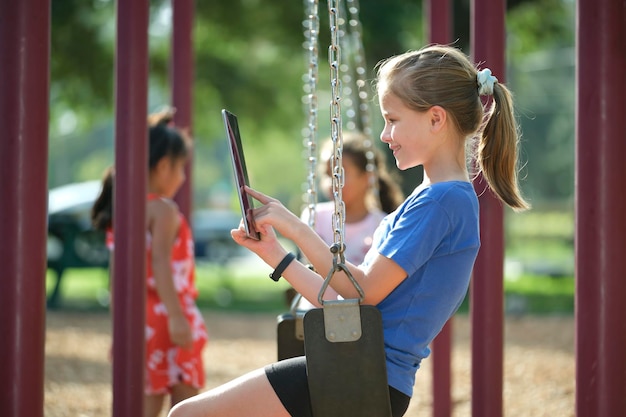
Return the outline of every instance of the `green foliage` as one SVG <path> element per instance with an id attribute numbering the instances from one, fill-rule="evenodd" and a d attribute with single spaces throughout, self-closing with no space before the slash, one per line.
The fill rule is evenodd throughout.
<path id="1" fill-rule="evenodd" d="M 574 191 L 574 142 L 575 138 L 574 121 L 575 90 L 574 43 L 574 3 L 567 0 L 544 0 L 540 2 L 527 2 L 512 10 L 507 16 L 507 41 L 509 64 L 507 79 L 515 94 L 517 112 L 522 131 L 522 187 L 533 202 L 566 202 L 572 199 Z"/>
<path id="2" fill-rule="evenodd" d="M 255 312 L 264 311 L 279 312 L 286 309 L 285 290 L 290 287 L 283 279 L 277 283 L 270 280 L 265 273 L 246 271 L 240 271 L 232 267 L 227 268 L 212 264 L 203 264 L 196 269 L 196 282 L 199 293 L 198 306 L 204 309 L 222 309 L 234 311 L 250 311 Z M 74 268 L 66 271 L 62 280 L 60 308 L 97 309 L 108 308 L 109 296 L 109 278 L 107 269 L 95 268 Z M 55 281 L 55 274 L 49 270 L 46 279 L 46 286 L 49 294 Z"/>
<path id="3" fill-rule="evenodd" d="M 300 131 L 304 124 L 302 76 L 308 69 L 303 46 L 303 2 L 291 1 L 231 0 L 232 1 L 195 1 L 194 49 L 193 130 L 196 139 L 192 182 L 196 207 L 221 204 L 237 209 L 219 109 L 228 108 L 239 115 L 251 181 L 261 191 L 277 197 L 296 213 L 301 209 L 305 166 Z M 570 0 L 510 0 L 507 18 L 507 83 L 514 93 L 522 132 L 522 187 L 537 208 L 551 203 L 560 209 L 545 214 L 538 210 L 506 217 L 507 257 L 525 266 L 555 266 L 564 275 L 571 274 L 573 258 L 573 216 L 570 209 L 574 185 L 574 2 Z M 113 162 L 115 2 L 111 0 L 56 0 L 51 3 L 52 33 L 51 44 L 50 186 L 100 177 L 104 168 Z M 360 0 L 368 79 L 374 79 L 374 65 L 382 59 L 425 44 L 422 2 Z M 199 269 L 200 304 L 214 308 L 224 289 L 231 291 L 232 303 L 240 308 L 253 303 L 257 293 L 267 309 L 283 309 L 282 289 L 264 277 L 233 278 L 228 270 Z M 170 100 L 168 75 L 171 28 L 168 24 L 170 1 L 152 0 L 150 6 L 150 89 L 148 106 L 151 111 Z M 504 283 L 507 293 L 531 297 L 530 311 L 549 310 L 551 305 L 572 303 L 572 278 L 552 279 L 525 271 Z M 319 114 L 321 139 L 328 134 L 328 70 L 326 46 L 329 42 L 326 2 L 320 2 Z M 70 270 L 65 296 L 94 300 L 107 286 L 107 274 L 99 270 Z M 465 48 L 468 43 L 469 1 L 454 1 L 457 44 Z M 408 191 L 420 176 L 416 169 L 402 175 Z M 375 133 L 381 127 L 375 104 L 371 109 Z"/>
<path id="4" fill-rule="evenodd" d="M 527 274 L 518 278 L 505 281 L 505 291 L 506 293 L 530 296 L 536 295 L 547 296 L 564 296 L 573 297 L 575 293 L 575 286 L 574 277 L 570 276 L 556 279 L 553 279 L 543 276 Z"/>
<path id="5" fill-rule="evenodd" d="M 193 37 L 194 51 L 193 130 L 197 145 L 193 181 L 196 206 L 203 206 L 212 195 L 221 194 L 230 184 L 230 171 L 219 144 L 224 138 L 219 109 L 228 108 L 240 116 L 245 144 L 256 186 L 269 193 L 277 193 L 294 210 L 302 192 L 304 160 L 301 156 L 301 129 L 304 125 L 302 76 L 307 70 L 303 41 L 304 8 L 301 1 L 269 2 L 257 0 L 197 1 Z M 573 192 L 573 130 L 574 82 L 573 59 L 574 3 L 570 0 L 518 0 L 510 2 L 507 23 L 508 83 L 515 93 L 522 131 L 524 191 L 534 203 L 554 199 L 561 201 L 571 199 Z M 50 186 L 92 178 L 112 162 L 113 152 L 115 13 L 115 2 L 108 0 L 58 0 L 52 2 L 51 102 L 50 143 Z M 425 44 L 422 2 L 360 0 L 368 79 L 374 79 L 374 65 L 381 59 Z M 150 80 L 149 110 L 169 102 L 170 1 L 154 0 L 150 4 Z M 328 18 L 325 3 L 320 1 L 319 98 L 320 138 L 328 134 L 328 70 L 326 46 L 329 42 Z M 455 2 L 455 22 L 469 20 L 465 2 Z M 412 172 L 404 175 L 407 189 L 414 186 L 419 176 Z M 380 126 L 375 105 L 371 108 L 375 132 Z M 468 41 L 464 38 L 457 43 L 462 46 Z"/>
<path id="6" fill-rule="evenodd" d="M 537 51 L 540 45 L 542 50 L 551 49 L 558 49 L 572 46 L 574 39 L 574 2 L 570 0 L 542 0 L 541 2 L 535 1 L 526 2 L 511 10 L 507 17 L 507 46 L 511 54 L 516 55 L 532 54 Z"/>
<path id="7" fill-rule="evenodd" d="M 266 312 L 283 312 L 288 308 L 284 292 L 290 287 L 283 279 L 277 283 L 269 279 L 264 271 L 239 271 L 235 268 L 227 268 L 212 264 L 203 264 L 197 268 L 197 286 L 199 291 L 198 306 L 203 309 L 219 309 L 229 311 Z M 507 279 L 504 283 L 505 296 L 507 300 L 522 299 L 525 306 L 524 312 L 530 314 L 562 313 L 573 314 L 574 286 L 573 276 L 555 279 L 544 276 L 527 274 L 513 280 Z M 107 308 L 108 296 L 108 272 L 104 269 L 68 269 L 63 279 L 61 308 L 96 309 Z M 54 274 L 49 271 L 47 278 L 47 287 L 49 292 L 54 282 Z M 468 313 L 469 301 L 467 298 L 461 308 L 461 313 Z"/>

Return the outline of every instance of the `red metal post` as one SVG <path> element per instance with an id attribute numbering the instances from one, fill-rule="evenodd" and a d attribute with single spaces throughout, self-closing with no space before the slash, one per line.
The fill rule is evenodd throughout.
<path id="1" fill-rule="evenodd" d="M 451 318 L 446 324 L 442 330 L 432 343 L 433 377 L 433 417 L 450 417 L 452 413 L 451 382 L 451 352 L 453 319 Z M 451 41 L 452 25 L 452 17 L 451 13 L 450 0 L 427 0 L 424 3 L 428 26 L 428 37 L 429 43 L 434 43 L 447 44 Z"/>
<path id="2" fill-rule="evenodd" d="M 118 417 L 143 416 L 143 398 L 145 351 L 145 288 L 146 272 L 145 231 L 147 183 L 147 128 L 148 30 L 149 0 L 118 0 L 117 5 L 116 78 L 116 112 L 115 135 L 116 153 L 115 157 L 116 175 L 114 194 L 114 223 L 115 243 L 113 269 L 113 416 Z"/>
<path id="3" fill-rule="evenodd" d="M 3 129 L 0 141 L 2 160 L 0 164 L 0 263 L 2 272 L 0 282 L 0 331 L 3 341 L 0 345 L 0 367 L 2 374 L 0 381 L 0 415 L 10 417 L 43 417 L 44 389 L 45 300 L 48 141 L 50 28 L 50 5 L 48 1 L 26 0 L 20 1 L 0 0 L 0 125 Z"/>
<path id="4" fill-rule="evenodd" d="M 188 129 L 192 133 L 192 120 L 193 98 L 192 94 L 194 61 L 193 56 L 193 32 L 194 0 L 172 0 L 173 24 L 171 70 L 172 95 L 173 105 L 177 110 L 175 116 L 175 122 L 178 127 Z M 192 197 L 192 167 L 193 159 L 191 154 L 186 169 L 186 179 L 176 196 L 176 200 L 182 213 L 191 221 L 191 213 L 193 204 Z"/>
<path id="5" fill-rule="evenodd" d="M 446 44 L 450 43 L 452 34 L 452 17 L 451 0 L 427 0 L 424 2 L 425 14 L 428 24 L 428 39 L 429 43 L 433 43 Z"/>
<path id="6" fill-rule="evenodd" d="M 480 201 L 481 247 L 475 266 L 470 295 L 470 311 L 472 326 L 472 416 L 483 417 L 501 417 L 503 413 L 503 331 L 504 324 L 503 297 L 504 241 L 503 206 L 491 192 L 483 192 L 485 180 L 481 178 L 482 182 L 477 180 L 476 186 Z M 484 67 L 489 67 L 500 82 L 505 82 L 505 11 L 506 2 L 499 0 L 473 0 L 471 10 L 471 22 L 470 39 L 473 62 L 482 62 Z"/>
<path id="7" fill-rule="evenodd" d="M 626 315 L 624 308 L 626 300 L 626 195 L 623 190 L 626 179 L 624 119 L 626 112 L 626 79 L 623 72 L 626 67 L 626 2 L 611 0 L 579 0 L 577 4 L 577 43 L 576 158 L 576 314 L 576 417 L 623 417 L 626 410 Z"/>
<path id="8" fill-rule="evenodd" d="M 451 318 L 434 340 L 432 344 L 433 376 L 433 417 L 450 417 L 452 413 L 451 378 L 451 352 L 452 340 L 453 318 Z"/>

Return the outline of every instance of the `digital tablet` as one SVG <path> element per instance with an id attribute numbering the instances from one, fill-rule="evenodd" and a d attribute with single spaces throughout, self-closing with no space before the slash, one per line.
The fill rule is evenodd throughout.
<path id="1" fill-rule="evenodd" d="M 222 109 L 222 115 L 228 142 L 235 180 L 236 187 L 242 213 L 246 233 L 248 237 L 259 240 L 260 236 L 255 227 L 251 211 L 253 207 L 253 198 L 245 192 L 244 187 L 249 186 L 249 182 L 238 123 L 237 116 L 225 109 Z"/>

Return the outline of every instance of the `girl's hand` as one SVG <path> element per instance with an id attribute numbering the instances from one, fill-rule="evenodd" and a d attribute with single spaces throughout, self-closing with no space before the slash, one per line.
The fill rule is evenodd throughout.
<path id="1" fill-rule="evenodd" d="M 260 240 L 253 239 L 248 237 L 242 220 L 238 229 L 231 230 L 231 236 L 236 243 L 250 250 L 256 254 L 269 265 L 274 265 L 278 263 L 286 253 L 286 252 L 278 240 L 272 226 L 266 226 L 262 228 L 257 228 L 260 234 Z"/>
<path id="2" fill-rule="evenodd" d="M 191 349 L 193 345 L 193 336 L 190 324 L 186 319 L 184 315 L 177 315 L 175 316 L 169 316 L 168 321 L 168 328 L 171 341 L 176 345 L 184 349 Z"/>
<path id="3" fill-rule="evenodd" d="M 260 235 L 260 240 L 252 239 L 247 237 L 243 223 L 240 223 L 239 228 L 231 231 L 231 235 L 236 243 L 247 248 L 255 253 L 269 265 L 275 267 L 283 258 L 287 252 L 282 246 L 277 238 L 276 231 L 286 238 L 293 240 L 292 235 L 297 232 L 297 226 L 303 224 L 300 219 L 283 206 L 279 200 L 270 197 L 246 186 L 244 191 L 260 202 L 263 205 L 252 210 L 255 226 Z"/>
<path id="4" fill-rule="evenodd" d="M 253 209 L 252 213 L 254 217 L 254 221 L 257 228 L 261 233 L 270 226 L 283 236 L 294 241 L 294 235 L 298 233 L 297 227 L 304 224 L 299 217 L 292 213 L 278 200 L 264 194 L 251 188 L 246 186 L 244 191 L 262 204 L 260 207 Z"/>

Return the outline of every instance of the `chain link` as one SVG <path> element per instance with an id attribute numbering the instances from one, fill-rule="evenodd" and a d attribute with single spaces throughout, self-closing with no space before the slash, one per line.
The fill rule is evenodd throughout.
<path id="1" fill-rule="evenodd" d="M 365 135 L 364 143 L 364 147 L 369 150 L 366 153 L 367 162 L 366 169 L 370 174 L 370 188 L 374 196 L 374 200 L 378 206 L 380 203 L 378 181 L 378 175 L 374 150 L 373 135 L 371 125 L 371 116 L 369 102 L 369 95 L 366 86 L 367 75 L 366 64 L 362 35 L 362 26 L 359 17 L 359 12 L 360 8 L 358 0 L 346 0 L 346 6 L 348 13 L 348 26 L 350 30 L 354 64 L 354 70 L 356 82 L 356 88 L 359 119 L 359 129 Z"/>
<path id="2" fill-rule="evenodd" d="M 334 202 L 334 212 L 332 216 L 334 243 L 334 252 L 335 260 L 339 258 L 344 263 L 345 217 L 345 207 L 342 197 L 342 190 L 345 180 L 342 158 L 343 146 L 341 109 L 341 81 L 340 77 L 341 49 L 339 42 L 339 9 L 338 4 L 340 0 L 328 0 L 329 22 L 331 36 L 331 43 L 328 50 L 328 58 L 330 69 L 331 99 L 330 104 L 330 124 L 331 138 L 333 145 L 333 154 L 331 160 L 332 186 L 332 194 Z"/>
<path id="3" fill-rule="evenodd" d="M 306 199 L 308 214 L 308 225 L 313 229 L 315 225 L 317 198 L 317 186 L 316 182 L 317 162 L 318 109 L 317 87 L 318 85 L 319 23 L 318 0 L 305 0 L 305 12 L 306 18 L 303 23 L 304 28 L 305 42 L 304 46 L 308 52 L 308 72 L 304 76 L 305 80 L 305 84 L 303 88 L 306 93 L 303 100 L 307 106 L 307 112 L 308 120 L 307 125 L 303 130 L 303 143 L 308 152 L 307 157 L 308 166 Z"/>

